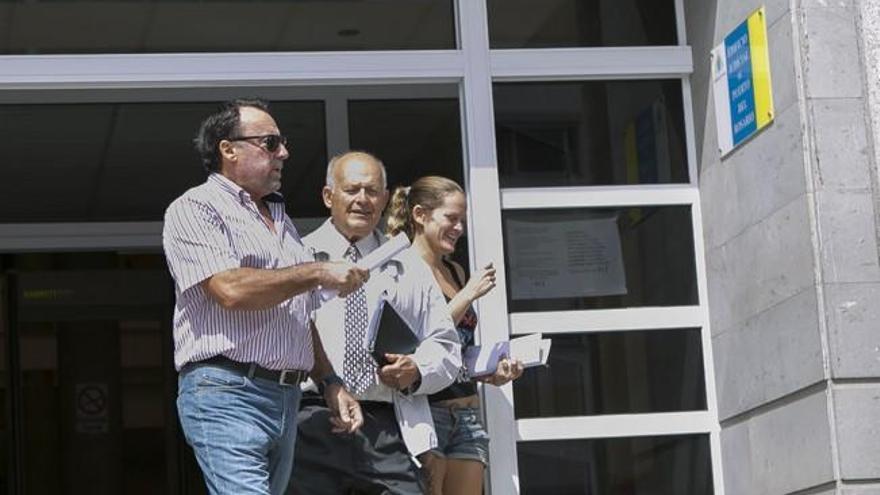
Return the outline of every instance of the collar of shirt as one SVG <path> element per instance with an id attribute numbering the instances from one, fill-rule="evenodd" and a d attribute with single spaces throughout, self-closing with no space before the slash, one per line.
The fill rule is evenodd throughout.
<path id="1" fill-rule="evenodd" d="M 232 195 L 238 197 L 240 203 L 244 205 L 252 201 L 250 194 L 237 184 L 220 173 L 214 172 L 209 175 L 208 181 L 222 191 Z M 267 195 L 262 198 L 265 201 L 271 203 L 279 203 L 283 204 L 283 196 L 279 193 L 275 192 Z"/>
<path id="2" fill-rule="evenodd" d="M 310 245 L 318 252 L 325 253 L 330 260 L 339 260 L 343 259 L 346 251 L 351 243 L 338 230 L 333 224 L 331 219 L 327 219 L 321 226 L 310 235 Z M 360 239 L 354 243 L 361 257 L 365 256 L 377 248 L 383 239 L 378 231 L 374 230 L 368 235 Z"/>

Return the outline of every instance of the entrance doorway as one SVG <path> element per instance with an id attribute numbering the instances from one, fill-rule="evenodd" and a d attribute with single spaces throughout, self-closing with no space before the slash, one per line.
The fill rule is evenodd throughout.
<path id="1" fill-rule="evenodd" d="M 181 435 L 175 407 L 177 375 L 173 367 L 171 327 L 174 293 L 161 250 L 161 216 L 170 201 L 205 178 L 188 141 L 201 119 L 215 108 L 217 101 L 240 95 L 240 89 L 121 92 L 109 99 L 27 103 L 0 106 L 0 122 L 19 121 L 8 140 L 16 145 L 11 165 L 4 168 L 2 185 L 12 185 L 0 213 L 0 282 L 9 288 L 0 301 L 0 370 L 8 372 L 0 398 L 8 413 L 0 419 L 0 494 L 204 494 L 200 470 Z M 423 85 L 265 88 L 254 92 L 272 100 L 272 112 L 294 149 L 285 165 L 282 191 L 291 217 L 303 236 L 322 223 L 329 214 L 321 199 L 328 157 L 350 148 L 374 152 L 386 164 L 389 187 L 409 184 L 422 175 L 444 175 L 464 184 L 459 88 L 453 84 Z M 39 170 L 76 170 L 61 180 L 44 180 Z M 468 242 L 462 241 L 456 258 L 468 266 Z M 40 194 L 54 199 L 37 205 L 27 199 Z M 56 153 L 73 141 L 76 152 Z"/>
<path id="2" fill-rule="evenodd" d="M 200 475 L 179 430 L 175 406 L 177 376 L 172 363 L 171 314 L 173 310 L 173 287 L 160 253 L 83 252 L 10 254 L 2 255 L 2 278 L 5 286 L 4 311 L 6 411 L 2 438 L 6 444 L 8 477 L 0 493 L 45 494 L 177 494 L 204 493 Z"/>

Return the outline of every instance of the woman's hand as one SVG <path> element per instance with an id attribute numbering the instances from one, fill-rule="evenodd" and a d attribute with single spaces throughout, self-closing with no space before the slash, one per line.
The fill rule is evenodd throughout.
<path id="1" fill-rule="evenodd" d="M 499 361 L 498 365 L 494 374 L 477 378 L 477 380 L 497 386 L 501 386 L 521 376 L 524 368 L 521 362 L 517 360 L 511 360 L 505 357 Z"/>
<path id="2" fill-rule="evenodd" d="M 485 267 L 473 275 L 462 290 L 467 296 L 470 301 L 475 301 L 493 289 L 496 284 L 496 270 L 491 262 Z"/>

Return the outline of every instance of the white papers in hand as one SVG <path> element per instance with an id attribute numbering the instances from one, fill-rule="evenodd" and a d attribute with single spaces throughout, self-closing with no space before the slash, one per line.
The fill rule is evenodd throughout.
<path id="1" fill-rule="evenodd" d="M 381 245 L 379 247 L 357 262 L 357 266 L 364 269 L 373 270 L 383 265 L 402 251 L 410 246 L 410 241 L 406 234 L 402 232 L 396 235 L 392 238 Z"/>
<path id="2" fill-rule="evenodd" d="M 509 355 L 511 359 L 515 359 L 521 361 L 525 365 L 529 363 L 541 364 L 541 347 L 542 335 L 538 333 L 517 338 L 510 341 L 509 346 L 510 350 Z"/>
<path id="3" fill-rule="evenodd" d="M 410 246 L 410 241 L 406 234 L 401 232 L 358 261 L 356 264 L 359 268 L 366 269 L 371 271 L 382 266 L 402 251 Z M 329 289 L 321 289 L 320 292 L 322 300 L 327 301 L 337 296 L 339 291 Z"/>
<path id="4" fill-rule="evenodd" d="M 505 357 L 520 361 L 525 368 L 546 364 L 552 341 L 548 339 L 542 339 L 542 334 L 534 334 L 507 341 L 502 341 L 491 344 L 486 344 L 467 348 L 463 356 L 466 367 L 470 376 L 477 377 L 492 374 L 496 371 L 499 361 Z"/>

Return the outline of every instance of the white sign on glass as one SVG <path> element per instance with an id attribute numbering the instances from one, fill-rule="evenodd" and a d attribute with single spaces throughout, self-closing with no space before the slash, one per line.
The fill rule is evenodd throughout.
<path id="1" fill-rule="evenodd" d="M 508 219 L 506 225 L 510 282 L 513 299 L 542 299 L 620 295 L 627 293 L 624 267 L 616 215 L 573 219 L 551 219 L 540 217 L 534 220 Z"/>

